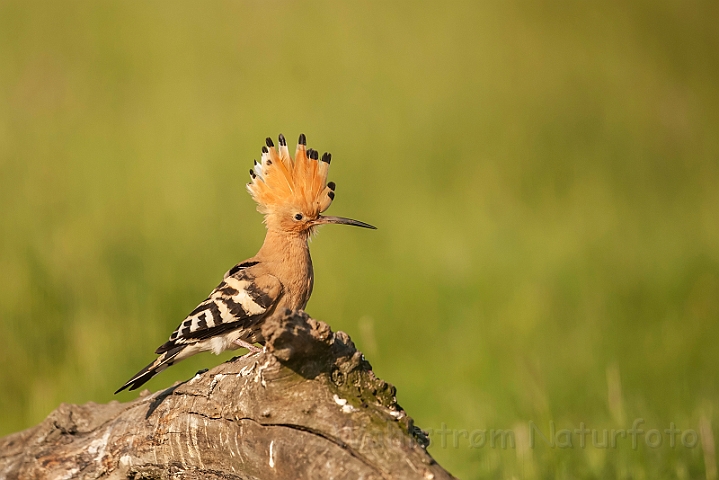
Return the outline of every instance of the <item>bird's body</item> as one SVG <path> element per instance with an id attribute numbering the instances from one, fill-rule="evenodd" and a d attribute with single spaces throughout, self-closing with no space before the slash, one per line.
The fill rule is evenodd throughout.
<path id="1" fill-rule="evenodd" d="M 258 204 L 258 210 L 265 215 L 267 233 L 264 243 L 256 255 L 236 265 L 227 272 L 222 281 L 198 307 L 193 310 L 175 330 L 167 341 L 155 351 L 160 356 L 125 383 L 115 394 L 127 388 L 134 390 L 171 365 L 200 352 L 210 351 L 216 354 L 243 347 L 252 351 L 257 349 L 253 344 L 265 344 L 261 332 L 263 322 L 274 315 L 282 315 L 287 310 L 304 310 L 313 290 L 314 276 L 308 243 L 309 238 L 318 225 L 332 223 L 345 224 L 374 228 L 361 222 L 340 217 L 329 217 L 320 215 L 334 200 L 334 183 L 325 184 L 331 156 L 325 153 L 320 161 L 315 150 L 305 150 L 305 136 L 301 135 L 294 161 L 289 155 L 284 137 L 280 134 L 280 148 L 277 152 L 270 138 L 263 150 L 262 161 L 250 172 L 253 180 L 247 187 Z"/>

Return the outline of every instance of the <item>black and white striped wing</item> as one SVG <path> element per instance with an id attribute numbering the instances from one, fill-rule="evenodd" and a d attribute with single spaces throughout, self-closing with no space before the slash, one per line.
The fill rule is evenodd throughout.
<path id="1" fill-rule="evenodd" d="M 245 328 L 252 329 L 277 302 L 282 291 L 282 285 L 276 277 L 268 274 L 255 276 L 247 270 L 234 267 L 225 278 L 211 293 L 207 299 L 198 305 L 172 333 L 169 340 L 157 349 L 155 353 L 160 354 L 178 346 L 192 344 L 237 329 Z"/>

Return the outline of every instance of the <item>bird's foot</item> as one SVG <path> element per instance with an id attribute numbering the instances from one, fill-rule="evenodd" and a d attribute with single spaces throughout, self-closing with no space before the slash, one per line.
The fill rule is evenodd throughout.
<path id="1" fill-rule="evenodd" d="M 248 352 L 251 354 L 257 353 L 261 351 L 261 349 L 254 345 L 241 339 L 236 339 L 233 343 L 238 346 L 244 348 L 245 348 L 250 351 Z"/>

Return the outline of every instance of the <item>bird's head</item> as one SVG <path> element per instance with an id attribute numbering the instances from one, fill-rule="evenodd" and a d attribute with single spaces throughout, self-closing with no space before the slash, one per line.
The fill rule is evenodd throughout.
<path id="1" fill-rule="evenodd" d="M 290 156 L 284 136 L 279 134 L 279 147 L 276 148 L 271 138 L 266 138 L 266 146 L 262 148 L 261 162 L 255 161 L 254 168 L 250 170 L 252 181 L 246 185 L 249 192 L 258 205 L 258 210 L 265 215 L 265 222 L 268 229 L 310 236 L 318 226 L 325 224 L 342 224 L 374 229 L 371 225 L 353 219 L 321 215 L 331 204 L 335 196 L 335 182 L 327 182 L 327 175 L 331 161 L 331 154 L 325 152 L 320 159 L 318 151 L 306 148 L 306 138 L 304 134 L 300 135 L 294 159 Z"/>

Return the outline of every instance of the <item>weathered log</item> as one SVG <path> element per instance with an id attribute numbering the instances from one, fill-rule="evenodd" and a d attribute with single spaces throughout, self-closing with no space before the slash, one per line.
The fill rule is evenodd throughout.
<path id="1" fill-rule="evenodd" d="M 393 386 L 375 377 L 368 362 L 344 332 L 333 333 L 327 325 L 297 311 L 263 326 L 266 348 L 259 353 L 236 358 L 154 395 L 144 391 L 138 399 L 128 403 L 61 405 L 39 425 L 0 439 L 0 479 L 67 479 L 74 478 L 141 479 L 323 479 L 392 479 L 396 478 L 439 479 L 453 478 L 427 454 L 428 438 L 397 403 Z"/>

